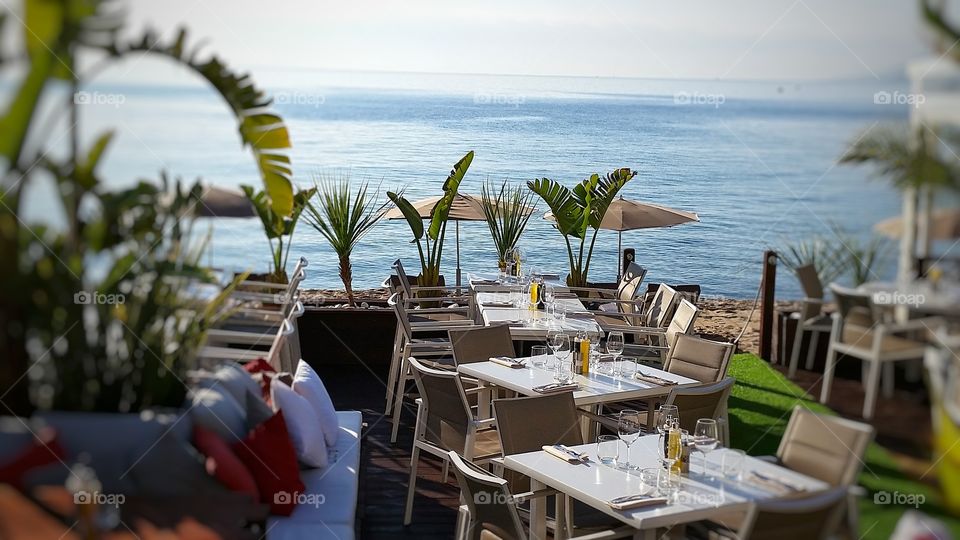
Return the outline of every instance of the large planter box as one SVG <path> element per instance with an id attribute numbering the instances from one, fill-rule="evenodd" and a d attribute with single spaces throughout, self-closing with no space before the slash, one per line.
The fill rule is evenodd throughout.
<path id="1" fill-rule="evenodd" d="M 302 357 L 319 371 L 338 365 L 364 365 L 385 379 L 388 373 L 397 321 L 393 309 L 383 308 L 366 309 L 362 308 L 308 308 L 298 322 Z"/>

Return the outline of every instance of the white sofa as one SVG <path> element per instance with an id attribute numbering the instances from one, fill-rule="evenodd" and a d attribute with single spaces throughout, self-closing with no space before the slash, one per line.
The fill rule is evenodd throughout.
<path id="1" fill-rule="evenodd" d="M 358 411 L 337 411 L 337 417 L 340 431 L 335 448 L 330 449 L 329 466 L 318 469 L 306 469 L 301 471 L 301 478 L 307 490 L 301 496 L 301 502 L 289 517 L 272 517 L 268 519 L 266 533 L 268 540 L 312 539 L 351 540 L 355 538 L 356 510 L 359 486 L 360 436 L 362 425 L 362 414 Z"/>

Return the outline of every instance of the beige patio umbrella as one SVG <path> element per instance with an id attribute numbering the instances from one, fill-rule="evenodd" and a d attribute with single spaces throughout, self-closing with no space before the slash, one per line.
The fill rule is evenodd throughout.
<path id="1" fill-rule="evenodd" d="M 679 210 L 656 204 L 625 199 L 621 196 L 611 203 L 600 225 L 600 229 L 618 231 L 618 255 L 622 250 L 622 232 L 637 229 L 669 227 L 691 222 L 699 222 L 700 218 L 696 213 Z M 544 219 L 553 220 L 553 212 L 548 212 L 544 215 Z M 620 271 L 618 269 L 618 280 Z"/>
<path id="2" fill-rule="evenodd" d="M 456 277 L 456 284 L 460 287 L 461 281 L 459 227 L 459 221 L 486 221 L 485 215 L 480 197 L 475 195 L 458 193 L 455 197 L 449 213 L 449 219 L 454 220 L 456 227 L 456 254 L 457 258 Z M 441 200 L 442 196 L 435 196 L 419 200 L 411 203 L 422 219 L 429 219 L 435 205 Z M 395 207 L 386 212 L 385 217 L 392 220 L 405 219 L 399 208 Z"/>
<path id="3" fill-rule="evenodd" d="M 931 213 L 929 239 L 934 240 L 949 240 L 960 238 L 960 209 L 956 208 L 935 210 Z M 893 217 L 877 223 L 874 227 L 875 231 L 890 238 L 896 239 L 902 236 L 904 229 L 904 222 L 902 217 Z"/>

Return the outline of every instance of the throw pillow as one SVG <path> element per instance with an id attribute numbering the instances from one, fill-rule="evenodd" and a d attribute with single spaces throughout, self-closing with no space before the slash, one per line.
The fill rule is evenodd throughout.
<path id="1" fill-rule="evenodd" d="M 275 378 L 271 384 L 271 396 L 275 408 L 283 412 L 288 432 L 299 459 L 304 464 L 311 467 L 325 467 L 329 461 L 323 431 L 314 411 L 308 401 L 288 386 Z"/>
<path id="2" fill-rule="evenodd" d="M 298 363 L 293 385 L 294 391 L 303 396 L 312 406 L 320 422 L 327 445 L 331 447 L 335 445 L 339 431 L 339 425 L 334 406 L 330 397 L 319 377 L 310 365 L 301 359 Z"/>
<path id="3" fill-rule="evenodd" d="M 296 452 L 289 437 L 282 410 L 255 429 L 243 440 L 236 443 L 231 447 L 240 460 L 244 463 L 255 479 L 262 503 L 269 505 L 274 515 L 289 516 L 294 510 L 299 494 L 306 489 L 300 478 L 300 472 Z"/>

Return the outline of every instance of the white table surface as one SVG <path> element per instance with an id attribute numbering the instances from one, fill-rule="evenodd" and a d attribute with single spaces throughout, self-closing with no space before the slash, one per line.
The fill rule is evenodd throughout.
<path id="1" fill-rule="evenodd" d="M 511 335 L 516 339 L 534 340 L 544 338 L 547 334 L 549 322 L 554 322 L 546 311 L 526 308 L 521 308 L 504 306 L 503 302 L 509 302 L 511 298 L 510 293 L 498 292 L 477 292 L 476 299 L 476 304 L 484 325 L 488 326 L 498 324 L 511 324 Z M 556 298 L 556 304 L 561 307 L 570 315 L 566 317 L 562 329 L 567 332 L 572 333 L 583 331 L 590 333 L 596 333 L 601 331 L 593 316 L 584 307 L 578 298 Z M 524 323 L 528 318 L 533 322 Z"/>
<path id="2" fill-rule="evenodd" d="M 631 380 L 591 372 L 588 376 L 575 375 L 575 379 L 580 385 L 580 389 L 574 392 L 574 399 L 578 406 L 591 405 L 662 396 L 666 396 L 675 385 L 663 386 L 635 379 Z M 511 390 L 526 396 L 543 395 L 533 391 L 534 387 L 553 383 L 553 370 L 533 366 L 532 359 L 528 358 L 524 368 L 515 369 L 488 361 L 458 365 L 457 369 L 461 374 L 478 379 L 486 385 L 493 385 Z M 679 386 L 691 386 L 700 385 L 699 381 L 646 366 L 641 366 L 642 373 L 677 382 Z"/>
<path id="3" fill-rule="evenodd" d="M 929 281 L 923 280 L 918 280 L 905 283 L 874 281 L 865 283 L 857 289 L 862 292 L 873 295 L 874 303 L 880 307 L 890 307 L 905 306 L 911 311 L 936 315 L 960 316 L 960 285 L 944 281 L 935 289 Z"/>
<path id="4" fill-rule="evenodd" d="M 745 510 L 751 501 L 777 498 L 783 495 L 750 482 L 725 479 L 709 480 L 702 473 L 700 455 L 696 454 L 696 472 L 684 477 L 676 501 L 669 504 L 619 511 L 610 508 L 605 501 L 618 497 L 647 492 L 639 476 L 596 462 L 596 444 L 585 444 L 574 448 L 591 456 L 589 464 L 570 464 L 541 451 L 506 456 L 503 460 L 504 467 L 529 476 L 538 489 L 544 486 L 555 489 L 587 504 L 637 529 L 651 531 L 657 528 L 692 522 L 733 511 Z M 749 456 L 744 459 L 743 478 L 749 478 L 750 470 L 787 480 L 812 492 L 828 489 L 829 485 L 821 481 L 773 464 Z M 657 467 L 659 459 L 656 450 L 658 439 L 656 435 L 647 435 L 634 441 L 630 461 L 642 468 Z M 535 531 L 534 538 L 540 538 L 544 527 L 543 505 L 539 504 L 535 510 L 539 514 L 531 519 L 531 526 Z M 723 448 L 710 453 L 710 461 L 716 471 Z"/>

